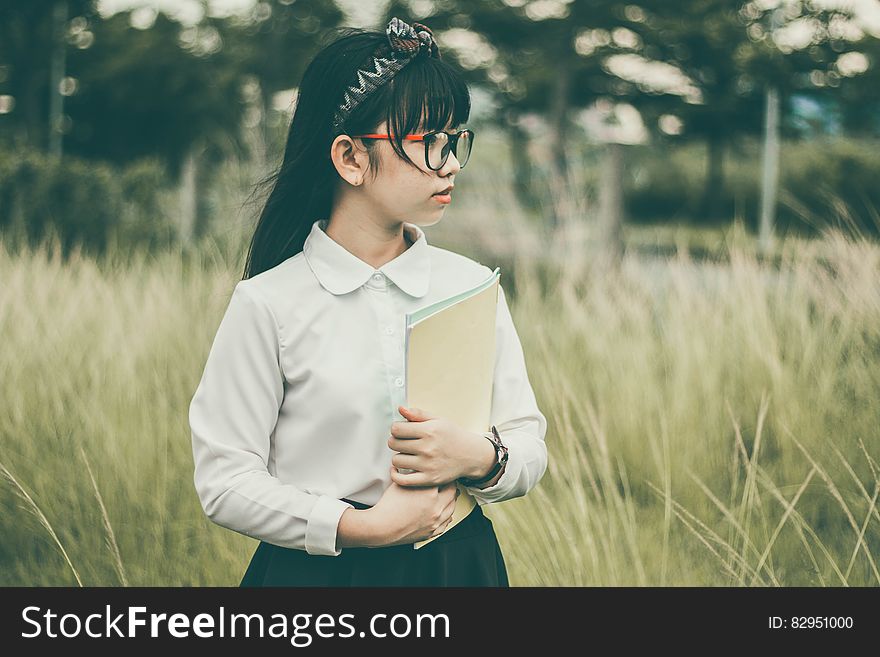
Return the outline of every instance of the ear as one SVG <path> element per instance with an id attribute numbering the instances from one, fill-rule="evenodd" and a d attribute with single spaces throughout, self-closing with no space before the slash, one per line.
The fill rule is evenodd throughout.
<path id="1" fill-rule="evenodd" d="M 330 154 L 333 164 L 342 179 L 354 186 L 360 185 L 364 180 L 368 169 L 369 155 L 359 140 L 355 140 L 346 134 L 337 136 L 331 145 Z"/>

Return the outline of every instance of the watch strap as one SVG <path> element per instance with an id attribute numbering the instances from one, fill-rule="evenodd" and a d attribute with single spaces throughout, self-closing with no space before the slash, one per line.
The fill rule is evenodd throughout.
<path id="1" fill-rule="evenodd" d="M 483 434 L 486 439 L 493 443 L 496 451 L 496 460 L 495 464 L 488 474 L 483 477 L 478 479 L 461 478 L 457 481 L 466 486 L 471 486 L 484 483 L 493 479 L 502 467 L 506 464 L 508 455 L 507 447 L 504 446 L 496 427 L 492 424 L 491 431 Z"/>

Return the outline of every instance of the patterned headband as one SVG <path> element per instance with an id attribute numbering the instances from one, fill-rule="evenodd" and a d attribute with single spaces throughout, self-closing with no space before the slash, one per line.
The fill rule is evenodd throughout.
<path id="1" fill-rule="evenodd" d="M 388 44 L 384 44 L 372 58 L 372 70 L 358 69 L 357 74 L 357 83 L 348 87 L 344 94 L 344 101 L 337 109 L 334 116 L 333 127 L 338 132 L 342 124 L 356 107 L 373 91 L 390 80 L 409 63 L 422 53 L 426 56 L 440 58 L 439 50 L 431 30 L 425 25 L 415 22 L 410 25 L 394 16 L 389 22 L 386 28 Z"/>

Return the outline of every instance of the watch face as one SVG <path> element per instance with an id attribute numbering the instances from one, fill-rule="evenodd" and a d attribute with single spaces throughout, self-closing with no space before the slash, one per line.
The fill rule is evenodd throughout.
<path id="1" fill-rule="evenodd" d="M 507 457 L 507 448 L 502 444 L 496 441 L 496 462 L 503 464 Z"/>
<path id="2" fill-rule="evenodd" d="M 507 457 L 507 447 L 503 445 L 496 427 L 493 425 L 490 432 L 485 434 L 488 439 L 495 445 L 496 453 L 496 462 L 503 465 Z"/>

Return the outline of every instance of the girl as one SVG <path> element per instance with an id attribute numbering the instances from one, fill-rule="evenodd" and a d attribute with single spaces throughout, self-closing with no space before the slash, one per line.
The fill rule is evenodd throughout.
<path id="1" fill-rule="evenodd" d="M 323 49 L 309 65 L 302 80 L 282 164 L 251 241 L 244 277 L 236 285 L 213 342 L 189 411 L 194 460 L 194 484 L 204 510 L 214 523 L 260 540 L 240 586 L 509 586 L 505 563 L 491 521 L 480 506 L 524 495 L 540 480 L 547 466 L 546 419 L 539 410 L 526 371 L 522 349 L 503 292 L 499 289 L 491 433 L 473 433 L 425 409 L 404 408 L 405 314 L 476 285 L 493 272 L 482 263 L 428 244 L 422 228 L 439 222 L 451 200 L 455 178 L 468 159 L 474 132 L 459 128 L 469 117 L 470 97 L 464 81 L 441 57 L 430 29 L 393 18 L 384 33 L 354 30 Z M 467 517 L 449 528 L 459 484 L 479 501 Z M 412 543 L 440 535 L 416 551 Z"/>

